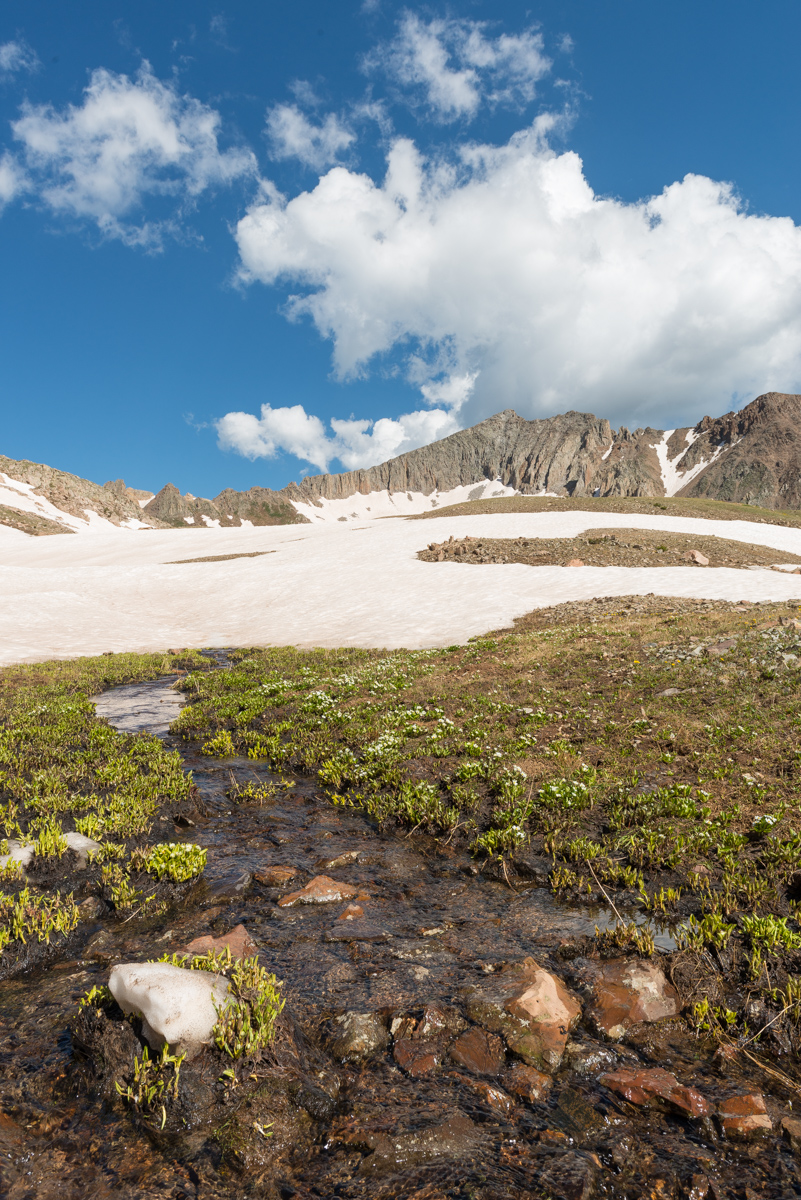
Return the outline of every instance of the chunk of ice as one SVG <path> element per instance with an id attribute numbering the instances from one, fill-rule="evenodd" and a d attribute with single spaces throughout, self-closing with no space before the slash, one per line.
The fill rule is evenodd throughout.
<path id="1" fill-rule="evenodd" d="M 229 1002 L 229 981 L 222 976 L 208 972 L 178 967 L 165 963 L 144 963 L 140 964 L 118 964 L 112 968 L 109 979 L 109 989 L 125 1014 L 136 1013 L 142 1017 L 143 1033 L 152 1049 L 160 1049 L 166 1042 L 174 1053 L 184 1053 L 190 1059 L 211 1042 L 212 1031 L 218 1018 L 218 1011 Z"/>

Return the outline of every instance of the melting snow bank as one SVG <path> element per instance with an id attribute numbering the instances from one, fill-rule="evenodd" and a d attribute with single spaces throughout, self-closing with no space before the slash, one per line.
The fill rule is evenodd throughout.
<path id="1" fill-rule="evenodd" d="M 142 1032 L 152 1049 L 160 1049 L 167 1043 L 174 1054 L 184 1054 L 190 1059 L 211 1042 L 212 1032 L 218 1018 L 218 1012 L 228 1001 L 230 983 L 222 976 L 208 972 L 178 967 L 163 963 L 119 964 L 111 969 L 108 988 L 124 1013 L 140 1015 L 142 1019 Z"/>
<path id="2" fill-rule="evenodd" d="M 571 600 L 631 594 L 756 601 L 801 599 L 801 577 L 780 571 L 685 566 L 629 568 L 619 567 L 568 569 L 556 566 L 431 564 L 416 559 L 425 544 L 454 537 L 574 537 L 589 528 L 636 528 L 718 536 L 801 554 L 801 530 L 748 522 L 583 511 L 559 513 L 512 513 L 463 517 L 443 516 L 427 521 L 370 521 L 252 528 L 206 529 L 195 534 L 207 556 L 261 553 L 257 556 L 174 564 L 186 551 L 186 533 L 181 530 L 153 530 L 144 538 L 115 533 L 87 538 L 3 538 L 3 571 L 0 575 L 0 664 L 115 651 L 162 651 L 169 647 L 239 646 L 256 644 L 422 648 L 444 646 L 503 627 L 531 610 Z"/>
<path id="3" fill-rule="evenodd" d="M 443 492 L 435 491 L 428 495 L 418 492 L 391 492 L 387 490 L 370 492 L 365 494 L 355 493 L 348 497 L 329 500 L 321 497 L 317 503 L 302 503 L 293 501 L 293 506 L 299 514 L 308 518 L 312 523 L 337 521 L 342 523 L 354 520 L 373 520 L 381 517 L 414 515 L 438 508 L 480 499 L 511 496 L 519 494 L 516 489 L 503 484 L 500 480 L 491 481 L 483 480 Z"/>

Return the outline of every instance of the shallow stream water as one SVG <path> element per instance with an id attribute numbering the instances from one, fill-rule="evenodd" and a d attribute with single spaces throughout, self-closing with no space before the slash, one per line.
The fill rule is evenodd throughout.
<path id="1" fill-rule="evenodd" d="M 83 926 L 69 959 L 5 983 L 0 990 L 0 1193 L 12 1200 L 58 1197 L 233 1197 L 248 1193 L 248 1181 L 204 1144 L 156 1148 L 118 1108 L 104 1112 L 75 1085 L 69 1027 L 77 999 L 92 984 L 106 983 L 110 963 L 155 958 L 209 932 L 220 935 L 242 922 L 259 947 L 260 960 L 283 981 L 287 1005 L 310 1041 L 318 1043 L 327 1019 L 346 1011 L 381 1013 L 386 1020 L 433 1003 L 458 1008 L 467 989 L 505 964 L 531 955 L 558 972 L 569 966 L 572 944 L 615 921 L 611 910 L 559 904 L 546 889 L 487 877 L 467 854 L 429 839 L 381 829 L 358 812 L 331 807 L 308 776 L 276 775 L 250 759 L 209 760 L 175 740 L 198 786 L 208 815 L 186 828 L 162 816 L 152 832 L 153 841 L 191 840 L 209 851 L 205 880 L 177 910 L 150 921 L 109 919 Z M 618 1046 L 603 1046 L 581 1025 L 572 1036 L 576 1051 L 542 1103 L 500 1106 L 474 1081 L 446 1068 L 416 1079 L 402 1072 L 389 1050 L 343 1072 L 337 1113 L 305 1161 L 283 1163 L 272 1185 L 280 1197 L 472 1197 L 483 1200 L 551 1194 L 584 1200 L 590 1196 L 734 1196 L 801 1196 L 791 1151 L 724 1144 L 710 1123 L 702 1129 L 677 1117 L 615 1103 L 597 1084 L 597 1075 L 616 1066 L 663 1066 L 712 1097 L 740 1078 L 738 1066 L 721 1071 L 710 1048 L 669 1022 Z M 163 737 L 183 698 L 166 681 L 115 689 L 97 700 L 97 710 L 120 730 L 146 729 Z M 340 920 L 344 903 L 278 908 L 281 892 L 254 881 L 255 872 L 270 865 L 297 868 L 297 888 L 319 873 L 360 888 L 363 918 Z M 225 790 L 249 781 L 285 780 L 274 802 L 262 808 L 232 805 Z M 363 1141 L 387 1136 L 407 1149 L 385 1154 L 379 1169 L 364 1152 Z M 770 1078 L 743 1072 L 742 1083 L 768 1091 Z M 439 1132 L 412 1153 L 409 1139 L 429 1128 Z M 693 1175 L 712 1180 L 711 1190 L 691 1192 Z M 774 1084 L 774 1104 L 787 1107 L 789 1092 Z M 453 1140 L 464 1118 L 471 1133 Z M 331 863 L 344 853 L 354 860 L 340 867 Z"/>

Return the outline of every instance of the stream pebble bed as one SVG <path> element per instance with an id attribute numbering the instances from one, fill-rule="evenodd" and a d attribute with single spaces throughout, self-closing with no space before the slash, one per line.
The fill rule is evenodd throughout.
<path id="1" fill-rule="evenodd" d="M 69 942 L 69 958 L 5 982 L 0 993 L 0 1193 L 11 1200 L 166 1197 L 403 1197 L 409 1200 L 626 1197 L 757 1198 L 801 1196 L 798 1165 L 801 1124 L 793 1119 L 793 1090 L 740 1056 L 722 1057 L 713 1044 L 690 1036 L 657 958 L 598 965 L 587 957 L 590 937 L 615 919 L 610 910 L 559 903 L 546 888 L 547 860 L 529 881 L 490 877 L 469 855 L 428 838 L 380 829 L 361 814 L 329 805 L 309 778 L 272 775 L 263 765 L 246 759 L 208 760 L 176 742 L 199 789 L 201 804 L 193 823 L 159 816 L 153 836 L 194 842 L 208 852 L 204 881 L 160 918 L 85 922 Z M 188 1127 L 172 1138 L 146 1134 L 119 1103 L 96 1100 L 77 1084 L 71 1026 L 79 997 L 94 985 L 105 985 L 114 964 L 142 963 L 204 939 L 207 946 L 229 935 L 241 945 L 255 944 L 262 964 L 282 981 L 286 1007 L 317 1063 L 317 1084 L 302 1101 L 310 1123 L 309 1144 L 258 1161 L 220 1151 L 220 1140 Z M 163 682 L 115 689 L 97 707 L 117 728 L 165 733 L 182 699 Z M 554 1015 L 546 1053 L 535 1066 L 515 1022 L 538 1005 Z M 274 801 L 263 807 L 232 805 L 225 792 L 250 780 L 282 783 Z M 267 1143 L 271 1132 L 254 1120 L 253 1141 Z M 674 944 L 663 930 L 662 950 Z M 630 1002 L 636 985 L 641 1008 Z"/>

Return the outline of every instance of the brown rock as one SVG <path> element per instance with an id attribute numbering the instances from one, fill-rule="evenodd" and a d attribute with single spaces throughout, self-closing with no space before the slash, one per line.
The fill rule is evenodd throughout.
<path id="1" fill-rule="evenodd" d="M 763 1136 L 772 1131 L 772 1123 L 768 1115 L 762 1093 L 752 1093 L 731 1097 L 721 1102 L 718 1107 L 719 1116 L 724 1133 L 733 1140 L 749 1140 L 753 1138 Z"/>
<path id="2" fill-rule="evenodd" d="M 357 861 L 363 852 L 359 850 L 351 850 L 326 858 L 321 858 L 316 864 L 316 870 L 324 871 L 350 865 Z"/>
<path id="3" fill-rule="evenodd" d="M 691 561 L 698 565 L 705 566 L 709 566 L 709 559 L 698 550 L 690 550 L 685 553 L 684 557 L 687 561 Z"/>
<path id="4" fill-rule="evenodd" d="M 364 910 L 360 905 L 350 902 L 339 916 L 337 920 L 351 920 L 359 918 L 364 915 Z"/>
<path id="5" fill-rule="evenodd" d="M 188 952 L 197 955 L 223 952 L 228 948 L 234 960 L 254 956 L 258 949 L 243 924 L 239 924 L 226 934 L 216 939 L 211 934 L 198 937 L 188 944 L 186 948 Z"/>
<path id="6" fill-rule="evenodd" d="M 547 1195 L 557 1196 L 562 1200 L 589 1200 L 594 1193 L 597 1174 L 597 1168 L 592 1158 L 588 1155 L 571 1152 L 555 1159 L 540 1176 L 538 1182 Z"/>
<path id="7" fill-rule="evenodd" d="M 589 966 L 583 977 L 590 983 L 592 997 L 590 1014 L 597 1028 L 612 1040 L 620 1040 L 631 1025 L 642 1022 L 654 1022 L 677 1015 L 680 1009 L 680 1001 L 677 993 L 667 980 L 661 968 L 654 962 L 637 959 L 622 959 Z"/>
<path id="8" fill-rule="evenodd" d="M 566 564 L 567 567 L 582 567 L 586 564 L 581 560 L 576 558 L 569 560 Z"/>
<path id="9" fill-rule="evenodd" d="M 508 1114 L 514 1107 L 514 1100 L 499 1087 L 488 1082 L 456 1074 L 451 1077 L 463 1084 L 479 1095 L 484 1102 L 491 1108 L 504 1114 Z"/>
<path id="10" fill-rule="evenodd" d="M 695 1089 L 681 1085 L 673 1074 L 661 1068 L 634 1070 L 624 1068 L 601 1076 L 599 1082 L 637 1106 L 663 1105 L 685 1116 L 700 1117 L 710 1115 L 712 1108 L 708 1101 Z"/>
<path id="11" fill-rule="evenodd" d="M 255 873 L 255 879 L 264 886 L 273 887 L 283 887 L 299 874 L 298 868 L 285 866 L 267 866 L 256 872 Z"/>
<path id="12" fill-rule="evenodd" d="M 719 658 L 726 654 L 736 646 L 736 640 L 732 639 L 728 639 L 717 644 L 710 646 L 705 649 L 705 653 L 708 657 Z"/>
<path id="13" fill-rule="evenodd" d="M 289 907 L 301 904 L 337 902 L 354 898 L 358 892 L 358 888 L 334 880 L 324 875 L 314 877 L 305 887 L 281 898 L 278 902 L 279 907 Z"/>
<path id="14" fill-rule="evenodd" d="M 560 980 L 539 966 L 533 958 L 527 958 L 502 970 L 485 985 L 472 989 L 467 998 L 467 1014 L 475 1021 L 494 1032 L 501 1033 L 511 1051 L 530 1065 L 553 1074 L 559 1067 L 570 1032 L 581 1014 L 581 1006 Z"/>
<path id="15" fill-rule="evenodd" d="M 503 1076 L 504 1085 L 508 1091 L 532 1103 L 543 1101 L 552 1087 L 553 1081 L 551 1077 L 521 1062 L 514 1062 Z"/>
<path id="16" fill-rule="evenodd" d="M 434 1043 L 425 1041 L 417 1041 L 410 1038 L 404 1038 L 394 1041 L 393 1056 L 396 1062 L 412 1077 L 418 1077 L 428 1074 L 438 1066 L 441 1060 L 441 1048 Z"/>
<path id="17" fill-rule="evenodd" d="M 784 1117 L 781 1122 L 782 1135 L 795 1154 L 801 1153 L 801 1120 L 793 1117 Z"/>
<path id="18" fill-rule="evenodd" d="M 502 1067 L 505 1059 L 503 1045 L 500 1038 L 477 1027 L 473 1027 L 461 1034 L 450 1046 L 448 1054 L 452 1061 L 474 1073 L 496 1075 Z"/>

